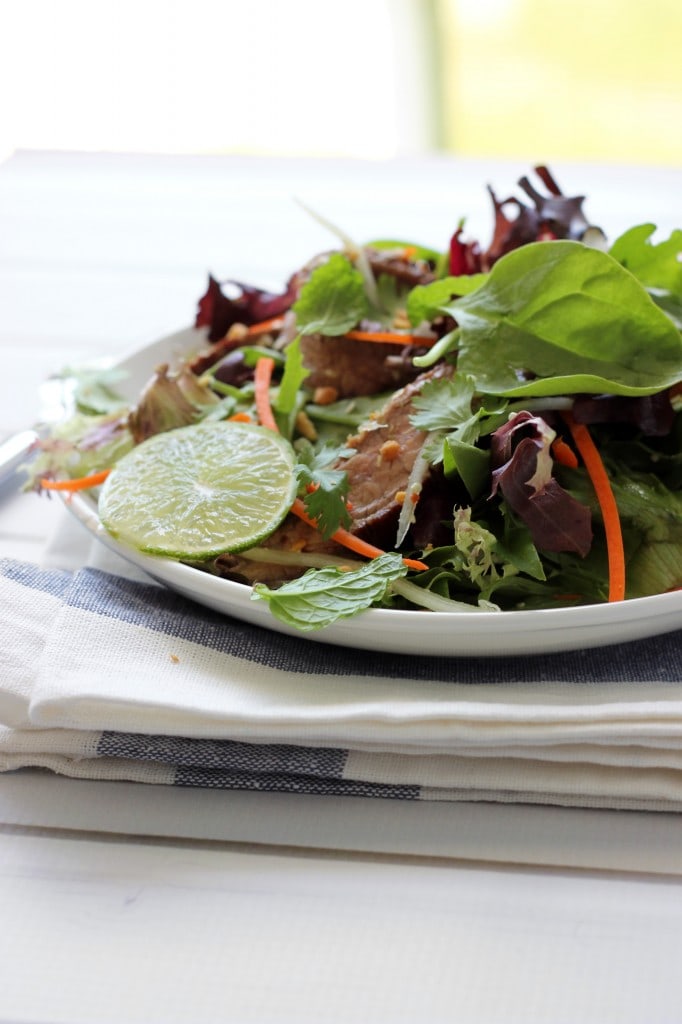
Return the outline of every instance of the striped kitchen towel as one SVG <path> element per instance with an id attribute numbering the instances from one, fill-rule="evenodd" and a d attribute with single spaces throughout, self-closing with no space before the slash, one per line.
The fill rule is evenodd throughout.
<path id="1" fill-rule="evenodd" d="M 166 785 L 427 800 L 474 800 L 673 811 L 682 809 L 682 632 L 593 651 L 507 658 L 416 658 L 333 647 L 243 623 L 199 606 L 155 585 L 86 567 L 73 573 L 6 560 L 0 562 L 0 769 L 41 768 L 80 778 L 129 780 Z"/>

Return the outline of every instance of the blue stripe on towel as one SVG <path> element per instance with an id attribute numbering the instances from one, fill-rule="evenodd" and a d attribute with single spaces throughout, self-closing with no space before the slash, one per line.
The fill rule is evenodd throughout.
<path id="1" fill-rule="evenodd" d="M 69 572 L 53 569 L 43 569 L 36 565 L 21 562 L 8 558 L 0 558 L 0 576 L 9 579 L 26 587 L 47 593 L 53 596 L 63 598 L 72 584 L 73 574 Z"/>
<path id="2" fill-rule="evenodd" d="M 677 682 L 682 681 L 682 631 L 632 643 L 572 652 L 569 659 L 565 653 L 503 658 L 459 658 L 394 655 L 309 642 L 305 636 L 291 637 L 240 621 L 198 605 L 166 589 L 109 575 L 93 569 L 84 569 L 78 573 L 68 600 L 76 606 L 203 645 L 212 649 L 264 665 L 293 672 L 322 676 L 335 675 L 378 676 L 439 682 L 482 683 L 562 681 L 573 682 Z"/>
<path id="3" fill-rule="evenodd" d="M 72 576 L 57 570 L 45 570 L 6 561 L 1 572 L 25 585 L 63 596 L 67 605 L 193 642 L 228 655 L 280 670 L 317 676 L 362 676 L 441 682 L 475 683 L 594 682 L 682 682 L 682 631 L 625 644 L 566 653 L 500 658 L 462 658 L 395 655 L 310 642 L 305 636 L 291 637 L 214 612 L 157 585 L 140 583 L 87 567 Z"/>

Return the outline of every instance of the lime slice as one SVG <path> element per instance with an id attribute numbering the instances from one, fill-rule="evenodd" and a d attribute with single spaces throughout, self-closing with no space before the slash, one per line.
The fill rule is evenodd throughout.
<path id="1" fill-rule="evenodd" d="M 256 425 L 227 421 L 214 421 L 168 431 L 147 439 L 120 460 L 107 479 L 99 496 L 99 515 L 104 526 L 113 536 L 141 551 L 184 560 L 200 560 L 252 547 L 271 534 L 285 517 L 295 499 L 296 485 L 294 473 L 295 455 L 289 443 L 272 431 Z"/>

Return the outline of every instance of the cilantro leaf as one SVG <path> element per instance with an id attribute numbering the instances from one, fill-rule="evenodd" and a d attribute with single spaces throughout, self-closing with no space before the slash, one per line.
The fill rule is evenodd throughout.
<path id="1" fill-rule="evenodd" d="M 343 571 L 333 568 L 310 570 L 301 577 L 272 590 L 264 584 L 256 584 L 253 589 L 252 600 L 266 600 L 273 615 L 286 624 L 302 631 L 311 631 L 323 628 L 340 619 L 352 617 L 382 600 L 392 582 L 406 575 L 407 569 L 400 555 L 386 552 L 355 570 Z"/>
<path id="2" fill-rule="evenodd" d="M 291 308 L 295 311 L 298 330 L 303 334 L 321 333 L 328 336 L 340 336 L 352 329 L 370 311 L 362 275 L 342 253 L 333 253 L 326 262 L 314 270 L 306 284 L 302 288 L 298 299 Z"/>
<path id="3" fill-rule="evenodd" d="M 472 401 L 475 391 L 473 379 L 464 375 L 458 374 L 451 378 L 434 380 L 426 382 L 419 393 L 412 400 L 412 405 L 417 411 L 410 419 L 415 427 L 426 430 L 449 429 L 462 424 L 472 417 Z"/>
<path id="4" fill-rule="evenodd" d="M 299 459 L 296 468 L 300 496 L 304 502 L 308 516 L 315 521 L 324 538 L 328 539 L 341 527 L 351 526 L 351 519 L 346 504 L 348 489 L 348 480 L 346 472 L 331 466 L 340 456 L 350 453 L 347 449 L 338 449 L 327 445 L 316 451 L 311 444 L 307 443 L 300 446 L 298 453 Z"/>

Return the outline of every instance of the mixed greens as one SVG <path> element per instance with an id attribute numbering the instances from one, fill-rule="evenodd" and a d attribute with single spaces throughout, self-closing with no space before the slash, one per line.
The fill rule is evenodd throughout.
<path id="1" fill-rule="evenodd" d="M 492 191 L 495 230 L 488 249 L 464 238 L 464 224 L 458 224 L 444 253 L 394 238 L 357 245 L 338 232 L 341 244 L 295 272 L 280 294 L 211 277 L 197 312 L 198 350 L 176 367 L 160 366 L 132 409 L 120 406 L 112 379 L 80 380 L 80 412 L 43 443 L 33 471 L 35 488 L 94 486 L 122 456 L 152 435 L 212 419 L 259 423 L 277 431 L 294 447 L 297 494 L 288 518 L 256 548 L 193 562 L 199 569 L 248 583 L 275 615 L 300 629 L 317 629 L 371 606 L 446 611 L 488 611 L 571 606 L 657 594 L 682 586 L 682 230 L 654 243 L 654 224 L 637 225 L 611 243 L 583 214 L 583 197 L 564 197 L 547 168 L 535 168 L 546 195 L 524 178 L 519 183 L 524 196 L 499 201 Z"/>

